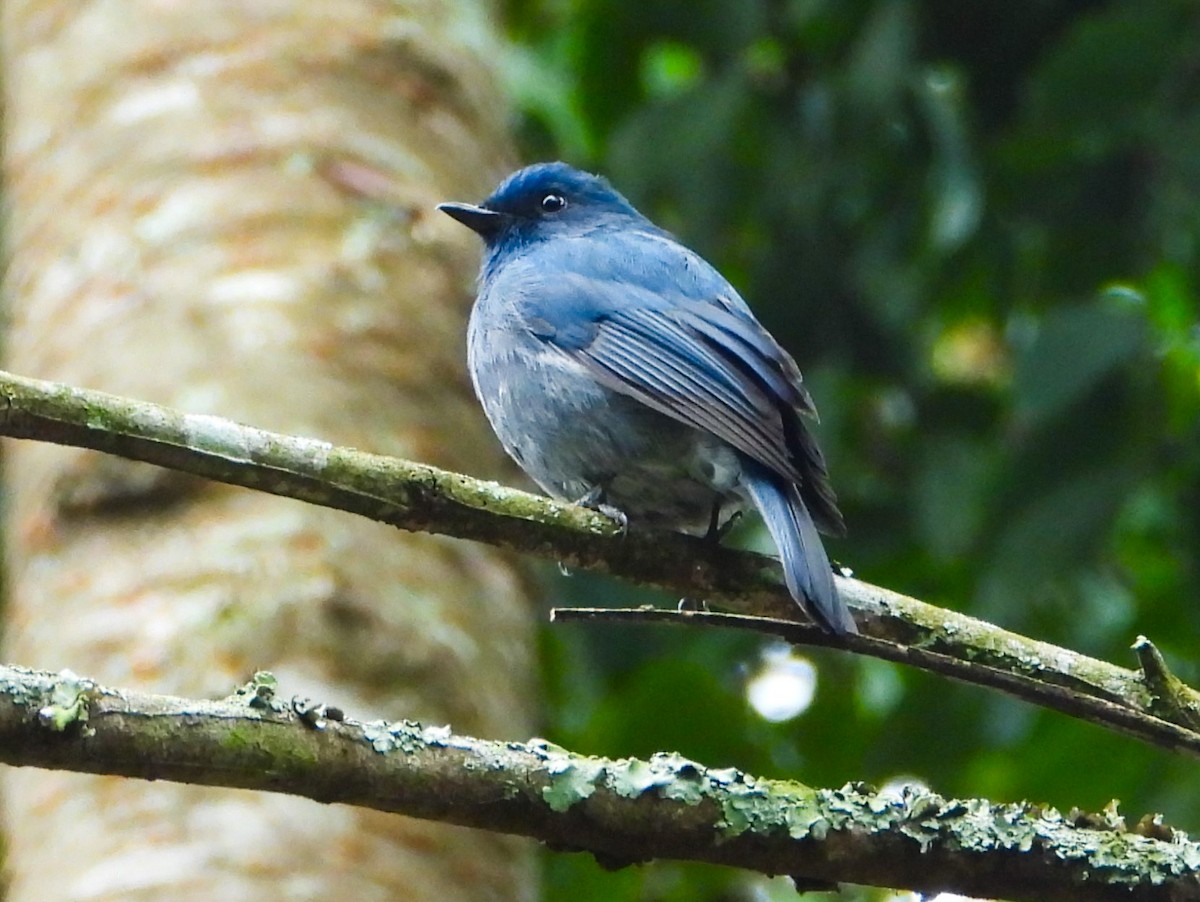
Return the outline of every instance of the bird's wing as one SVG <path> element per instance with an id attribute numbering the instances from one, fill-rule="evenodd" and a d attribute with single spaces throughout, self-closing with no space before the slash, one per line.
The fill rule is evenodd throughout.
<path id="1" fill-rule="evenodd" d="M 816 411 L 793 360 L 757 322 L 727 283 L 720 282 L 726 293 L 701 300 L 678 293 L 672 286 L 657 291 L 631 282 L 581 278 L 576 274 L 543 285 L 553 297 L 542 296 L 544 316 L 535 317 L 533 332 L 585 367 L 598 382 L 693 428 L 715 435 L 791 483 L 797 484 L 822 530 L 837 534 L 844 530 L 821 452 L 800 417 Z"/>
<path id="2" fill-rule="evenodd" d="M 683 308 L 680 314 L 683 324 L 721 353 L 726 367 L 743 371 L 742 390 L 766 396 L 774 405 L 774 422 L 781 423 L 784 448 L 792 465 L 791 470 L 776 470 L 799 486 L 801 495 L 821 529 L 833 535 L 844 535 L 845 527 L 829 480 L 824 457 L 802 416 L 816 417 L 816 409 L 793 359 L 748 312 L 744 306 L 737 306 L 728 299 L 718 299 L 718 303 L 693 305 Z M 762 463 L 767 462 L 750 450 L 741 449 Z"/>
<path id="3" fill-rule="evenodd" d="M 789 455 L 779 397 L 772 389 L 774 370 L 769 359 L 742 344 L 709 315 L 715 311 L 693 303 L 689 308 L 658 309 L 642 306 L 625 306 L 597 320 L 591 342 L 574 350 L 573 356 L 587 367 L 599 381 L 613 389 L 632 396 L 669 417 L 720 438 L 777 473 L 799 482 L 801 475 Z"/>

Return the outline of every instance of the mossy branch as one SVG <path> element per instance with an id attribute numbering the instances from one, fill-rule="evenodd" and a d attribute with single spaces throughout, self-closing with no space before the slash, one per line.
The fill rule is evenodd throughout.
<path id="1" fill-rule="evenodd" d="M 843 881 L 934 892 L 942 890 L 1018 900 L 1172 900 L 1200 898 L 1200 846 L 1154 820 L 1130 832 L 1115 811 L 1090 815 L 1033 805 L 950 799 L 916 787 L 883 794 L 863 785 L 820 790 L 795 782 L 757 778 L 733 769 L 713 769 L 675 755 L 616 760 L 578 755 L 538 739 L 526 743 L 485 741 L 410 722 L 358 722 L 327 706 L 279 695 L 273 678 L 264 673 L 230 697 L 219 701 L 191 700 L 108 688 L 78 676 L 0 667 L 0 761 L 9 764 L 280 792 L 540 839 L 558 849 L 590 852 L 609 867 L 662 858 L 711 862 L 797 877 L 806 888 Z"/>
<path id="2" fill-rule="evenodd" d="M 1173 683 L 1167 705 L 1159 683 L 1140 673 L 1003 630 L 990 624 L 852 579 L 838 578 L 838 586 L 860 625 L 861 635 L 836 641 L 807 626 L 781 583 L 777 562 L 761 555 L 720 548 L 688 536 L 632 530 L 623 536 L 615 523 L 593 511 L 429 466 L 244 426 L 212 416 L 190 414 L 109 394 L 0 373 L 0 435 L 89 448 L 228 483 L 344 510 L 401 528 L 471 539 L 561 562 L 572 568 L 603 572 L 685 596 L 704 599 L 740 617 L 634 612 L 625 616 L 728 625 L 774 634 L 799 643 L 832 645 L 985 685 L 1170 749 L 1200 756 L 1200 735 L 1191 713 L 1200 709 L 1200 693 Z"/>

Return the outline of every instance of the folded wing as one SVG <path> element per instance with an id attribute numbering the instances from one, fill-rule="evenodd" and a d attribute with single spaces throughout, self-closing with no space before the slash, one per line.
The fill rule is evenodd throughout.
<path id="1" fill-rule="evenodd" d="M 573 313 L 584 315 L 571 318 L 571 330 L 559 332 L 544 318 L 537 333 L 584 366 L 601 383 L 687 425 L 715 435 L 789 483 L 796 485 L 818 528 L 830 534 L 844 534 L 844 525 L 829 483 L 824 458 L 801 417 L 816 413 L 794 361 L 747 311 L 733 292 L 697 299 L 612 281 L 592 283 L 574 278 L 569 287 Z"/>

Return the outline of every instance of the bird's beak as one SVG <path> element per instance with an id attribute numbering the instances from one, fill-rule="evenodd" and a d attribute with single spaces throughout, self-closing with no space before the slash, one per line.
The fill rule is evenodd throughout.
<path id="1" fill-rule="evenodd" d="M 485 239 L 489 239 L 495 236 L 505 224 L 509 217 L 505 214 L 474 205 L 462 203 L 443 203 L 438 205 L 438 209 L 469 228 Z"/>

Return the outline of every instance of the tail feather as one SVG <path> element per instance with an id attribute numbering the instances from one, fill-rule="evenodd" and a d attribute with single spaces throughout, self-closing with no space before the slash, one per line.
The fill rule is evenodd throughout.
<path id="1" fill-rule="evenodd" d="M 760 471 L 757 467 L 748 467 L 745 476 L 748 490 L 779 550 L 786 583 L 790 592 L 803 611 L 823 629 L 835 635 L 857 634 L 857 628 L 848 609 L 837 593 L 830 563 L 812 518 L 801 497 L 797 486 L 781 482 L 779 478 Z"/>

